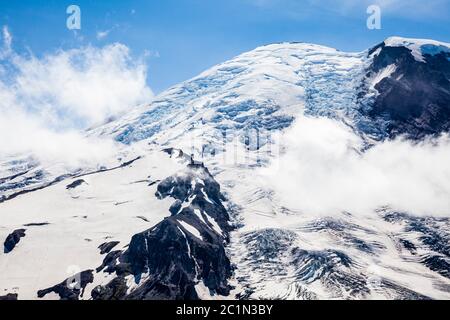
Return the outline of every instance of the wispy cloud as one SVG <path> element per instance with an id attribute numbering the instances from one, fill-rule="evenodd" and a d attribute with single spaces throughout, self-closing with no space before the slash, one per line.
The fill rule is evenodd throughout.
<path id="1" fill-rule="evenodd" d="M 2 33 L 3 33 L 4 47 L 5 50 L 9 51 L 11 50 L 12 40 L 12 36 L 7 26 L 3 26 Z"/>
<path id="2" fill-rule="evenodd" d="M 78 132 L 82 129 L 103 122 L 110 117 L 126 112 L 129 108 L 147 101 L 153 96 L 152 92 L 146 83 L 147 75 L 147 67 L 143 59 L 133 59 L 128 48 L 121 44 L 112 44 L 100 48 L 89 46 L 68 50 L 59 50 L 39 58 L 32 54 L 22 55 L 15 52 L 12 48 L 12 38 L 8 28 L 3 27 L 3 48 L 0 55 L 0 134 L 0 149 L 3 154 L 29 153 L 42 158 L 52 156 L 62 161 L 68 159 L 94 158 L 103 151 L 110 150 L 111 142 L 100 143 L 86 138 Z"/>
<path id="3" fill-rule="evenodd" d="M 11 53 L 12 37 L 8 27 L 7 26 L 3 26 L 2 31 L 2 42 L 0 46 L 0 60 L 7 58 Z M 2 70 L 2 66 L 0 63 L 0 73 Z"/>
<path id="4" fill-rule="evenodd" d="M 107 30 L 103 31 L 98 31 L 96 34 L 96 36 L 97 40 L 101 40 L 105 38 L 109 35 L 110 31 L 111 30 Z"/>

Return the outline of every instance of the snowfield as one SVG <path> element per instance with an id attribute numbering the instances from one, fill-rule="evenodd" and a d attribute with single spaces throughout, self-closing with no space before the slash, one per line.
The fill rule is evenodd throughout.
<path id="1" fill-rule="evenodd" d="M 158 200 L 153 196 L 157 185 L 148 186 L 153 182 L 177 172 L 182 166 L 158 150 L 148 150 L 147 155 L 128 166 L 107 172 L 69 179 L 40 191 L 29 193 L 1 205 L 2 222 L 0 232 L 0 238 L 5 239 L 11 231 L 20 228 L 26 228 L 26 235 L 12 252 L 6 255 L 2 253 L 1 264 L 1 279 L 2 291 L 17 293 L 24 299 L 36 299 L 38 290 L 49 287 L 72 275 L 75 270 L 81 271 L 101 265 L 103 258 L 98 247 L 105 242 L 119 241 L 119 248 L 127 245 L 132 235 L 152 226 L 170 214 L 168 210 L 171 203 L 165 200 Z M 80 179 L 84 180 L 83 184 L 74 189 L 67 189 L 67 184 Z M 25 227 L 23 226 L 32 223 L 49 223 L 45 225 Z"/>

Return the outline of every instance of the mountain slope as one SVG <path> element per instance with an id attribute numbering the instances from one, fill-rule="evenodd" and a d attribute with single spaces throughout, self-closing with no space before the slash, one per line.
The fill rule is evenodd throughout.
<path id="1" fill-rule="evenodd" d="M 368 78 L 379 77 L 377 82 L 373 87 L 377 92 L 375 99 L 369 103 L 369 107 L 366 113 L 373 123 L 381 126 L 382 130 L 381 135 L 393 138 L 399 135 L 405 135 L 412 139 L 419 139 L 429 135 L 436 135 L 450 130 L 450 44 L 414 39 L 410 40 L 392 37 L 370 51 L 374 57 L 372 64 L 367 75 Z M 386 76 L 381 79 L 380 74 Z"/>
<path id="2" fill-rule="evenodd" d="M 418 141 L 426 136 L 448 131 L 449 45 L 432 41 L 391 38 L 372 49 L 361 53 L 344 53 L 331 48 L 303 43 L 283 43 L 261 47 L 217 66 L 159 95 L 148 105 L 138 107 L 123 117 L 88 131 L 89 136 L 112 138 L 122 144 L 115 158 L 95 166 L 68 170 L 60 164 L 50 166 L 37 163 L 31 158 L 2 160 L 0 184 L 0 238 L 6 239 L 11 234 L 23 234 L 12 249 L 0 255 L 0 288 L 4 294 L 18 294 L 18 299 L 216 299 L 220 298 L 337 299 L 407 299 L 450 298 L 449 211 L 441 218 L 417 216 L 417 212 L 402 212 L 387 205 L 365 214 L 337 211 L 325 216 L 303 211 L 282 201 L 285 196 L 261 175 L 261 170 L 273 164 L 293 146 L 284 144 L 281 135 L 303 117 L 333 119 L 355 133 L 364 143 L 348 145 L 360 155 L 372 146 L 400 135 Z"/>

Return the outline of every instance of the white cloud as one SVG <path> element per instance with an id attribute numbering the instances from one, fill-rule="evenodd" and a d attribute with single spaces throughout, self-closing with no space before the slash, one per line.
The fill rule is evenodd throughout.
<path id="1" fill-rule="evenodd" d="M 84 165 L 89 166 L 98 164 L 114 157 L 116 148 L 115 144 L 112 140 L 104 139 L 88 138 L 82 135 L 78 130 L 68 129 L 61 131 L 55 131 L 48 128 L 43 120 L 18 110 L 4 113 L 3 109 L 0 118 L 0 134 L 2 138 L 0 141 L 0 150 L 2 150 L 2 156 L 26 155 L 31 155 L 38 160 L 44 165 L 62 164 L 69 168 L 76 168 Z"/>
<path id="2" fill-rule="evenodd" d="M 120 44 L 113 44 L 102 48 L 88 47 L 59 52 L 40 58 L 33 57 L 14 56 L 13 63 L 17 71 L 14 79 L 14 83 L 11 87 L 22 104 L 26 105 L 29 110 L 47 116 L 50 121 L 56 125 L 60 123 L 82 124 L 87 126 L 102 122 L 107 118 L 124 111 L 151 98 L 152 93 L 146 84 L 146 67 L 144 63 L 132 61 L 127 47 Z"/>
<path id="3" fill-rule="evenodd" d="M 23 153 L 31 153 L 41 159 L 52 157 L 61 161 L 77 159 L 83 162 L 87 158 L 96 160 L 102 155 L 110 155 L 112 142 L 87 139 L 80 131 L 85 128 L 104 122 L 108 118 L 118 115 L 137 105 L 148 101 L 153 95 L 146 83 L 147 75 L 147 67 L 142 59 L 133 59 L 127 47 L 121 44 L 112 44 L 99 48 L 90 46 L 69 50 L 62 50 L 40 57 L 32 55 L 20 55 L 12 51 L 7 55 L 0 53 L 0 137 L 0 149 L 3 155 Z M 6 48 L 11 48 L 11 34 L 4 27 L 3 40 Z"/>
<path id="4" fill-rule="evenodd" d="M 145 50 L 144 55 L 149 58 L 160 58 L 161 56 L 160 57 L 160 52 L 156 50 Z"/>
<path id="5" fill-rule="evenodd" d="M 110 32 L 110 30 L 107 30 L 103 31 L 98 31 L 96 35 L 97 40 L 101 40 L 107 37 Z"/>
<path id="6" fill-rule="evenodd" d="M 301 117 L 297 122 L 285 135 L 282 140 L 288 151 L 280 157 L 279 161 L 260 173 L 277 192 L 283 204 L 301 211 L 325 216 L 344 211 L 358 214 L 368 214 L 382 206 L 389 206 L 394 209 L 416 214 L 433 215 L 450 215 L 450 136 L 443 136 L 438 139 L 417 144 L 402 140 L 386 141 L 361 154 L 358 150 L 363 142 L 351 130 L 335 121 L 323 118 L 316 119 Z"/>
<path id="7" fill-rule="evenodd" d="M 2 31 L 3 35 L 4 46 L 5 50 L 9 51 L 11 50 L 12 40 L 12 36 L 7 26 L 3 26 L 3 27 Z"/>

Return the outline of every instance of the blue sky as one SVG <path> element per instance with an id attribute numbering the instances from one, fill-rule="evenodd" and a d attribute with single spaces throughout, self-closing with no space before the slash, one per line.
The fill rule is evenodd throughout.
<path id="1" fill-rule="evenodd" d="M 123 43 L 130 48 L 137 58 L 148 52 L 148 84 L 156 92 L 194 76 L 209 67 L 264 44 L 286 41 L 301 41 L 322 44 L 350 51 L 360 51 L 392 35 L 435 39 L 450 42 L 450 1 L 446 0 L 284 0 L 136 0 L 70 0 L 0 0 L 0 26 L 7 26 L 13 37 L 13 49 L 20 52 L 29 50 L 38 56 L 60 49 L 76 48 L 90 44 L 99 47 L 115 42 Z M 368 30 L 366 26 L 366 7 L 374 2 L 382 6 L 382 30 Z M 76 33 L 66 28 L 66 7 L 71 4 L 77 4 L 81 9 L 82 29 Z M 97 37 L 102 31 L 104 36 Z"/>

